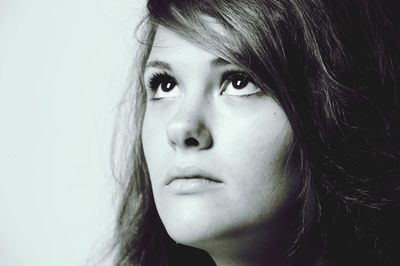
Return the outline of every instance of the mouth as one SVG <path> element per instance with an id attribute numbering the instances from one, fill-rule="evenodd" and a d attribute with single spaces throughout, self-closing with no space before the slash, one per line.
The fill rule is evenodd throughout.
<path id="1" fill-rule="evenodd" d="M 174 194 L 182 194 L 186 195 L 191 194 L 197 194 L 201 192 L 213 191 L 218 188 L 220 188 L 223 183 L 221 179 L 202 169 L 194 166 L 188 166 L 186 167 L 176 167 L 168 171 L 166 180 L 165 185 L 168 190 Z"/>
<path id="2" fill-rule="evenodd" d="M 165 185 L 169 185 L 175 181 L 180 180 L 184 181 L 197 180 L 204 180 L 205 182 L 222 183 L 223 183 L 222 180 L 216 177 L 210 173 L 200 168 L 193 166 L 187 166 L 185 167 L 175 167 L 168 171 L 166 180 Z"/>

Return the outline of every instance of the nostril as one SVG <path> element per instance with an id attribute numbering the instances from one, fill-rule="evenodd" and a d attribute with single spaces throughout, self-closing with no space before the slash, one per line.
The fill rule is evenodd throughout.
<path id="1" fill-rule="evenodd" d="M 187 138 L 185 141 L 185 145 L 188 146 L 198 146 L 199 144 L 199 143 L 195 138 L 189 137 L 191 138 Z"/>

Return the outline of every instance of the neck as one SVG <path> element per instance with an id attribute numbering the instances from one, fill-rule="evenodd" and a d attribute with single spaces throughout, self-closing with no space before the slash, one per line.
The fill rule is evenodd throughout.
<path id="1" fill-rule="evenodd" d="M 218 266 L 277 266 L 292 265 L 294 256 L 290 256 L 293 241 L 296 237 L 299 221 L 299 217 L 294 210 L 288 210 L 288 212 L 282 214 L 279 218 L 269 222 L 267 225 L 262 225 L 245 229 L 241 228 L 224 235 L 211 241 L 209 240 L 198 244 L 197 247 L 207 252 Z"/>
<path id="2" fill-rule="evenodd" d="M 213 259 L 217 266 L 257 266 L 261 265 L 266 266 L 275 266 L 292 265 L 293 256 L 289 256 L 293 241 L 296 236 L 298 221 L 298 217 L 294 216 L 295 211 L 283 216 L 275 221 L 278 224 L 271 224 L 250 230 L 239 230 L 231 234 L 208 243 L 200 248 L 206 251 Z"/>
<path id="3" fill-rule="evenodd" d="M 290 245 L 293 235 L 287 237 L 273 237 L 271 240 L 271 235 L 268 237 L 262 234 L 258 234 L 255 236 L 250 236 L 249 238 L 237 235 L 236 237 L 215 243 L 210 244 L 202 248 L 204 250 L 212 257 L 217 266 L 273 266 L 290 265 L 292 258 L 289 254 Z"/>
<path id="4" fill-rule="evenodd" d="M 211 253 L 210 254 L 217 266 L 277 266 L 290 265 L 290 259 L 287 257 L 272 255 L 274 256 L 269 256 L 265 254 L 257 254 L 254 256 L 249 254 L 245 255 L 240 253 L 234 254 L 230 253 L 228 254 L 224 253 L 220 253 Z"/>

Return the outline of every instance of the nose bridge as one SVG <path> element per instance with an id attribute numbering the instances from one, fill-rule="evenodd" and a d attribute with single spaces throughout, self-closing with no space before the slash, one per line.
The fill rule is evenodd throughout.
<path id="1" fill-rule="evenodd" d="M 192 123 L 203 123 L 203 121 L 205 117 L 204 108 L 206 107 L 206 103 L 201 95 L 191 94 L 192 95 L 186 94 L 188 95 L 185 95 L 180 103 L 179 107 L 174 116 L 174 117 L 171 119 L 192 121 Z"/>
<path id="2" fill-rule="evenodd" d="M 178 148 L 185 149 L 208 149 L 212 144 L 212 138 L 207 120 L 207 116 L 208 102 L 205 96 L 198 93 L 184 95 L 175 113 L 167 125 L 167 135 L 169 143 L 174 149 Z"/>

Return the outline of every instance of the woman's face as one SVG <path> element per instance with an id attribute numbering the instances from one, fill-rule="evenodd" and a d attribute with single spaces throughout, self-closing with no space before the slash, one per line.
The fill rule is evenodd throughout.
<path id="1" fill-rule="evenodd" d="M 142 134 L 144 152 L 150 175 L 156 206 L 161 219 L 171 237 L 177 242 L 199 247 L 227 239 L 245 237 L 248 241 L 261 235 L 260 229 L 271 232 L 277 229 L 280 213 L 294 198 L 297 182 L 284 171 L 285 157 L 292 135 L 291 127 L 285 114 L 280 106 L 271 96 L 260 90 L 240 68 L 189 42 L 161 26 L 157 31 L 153 47 L 148 60 L 145 75 L 147 102 Z"/>

